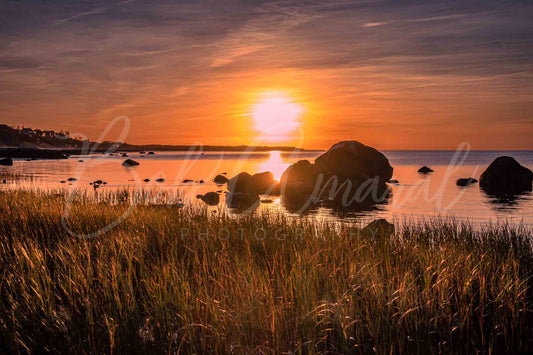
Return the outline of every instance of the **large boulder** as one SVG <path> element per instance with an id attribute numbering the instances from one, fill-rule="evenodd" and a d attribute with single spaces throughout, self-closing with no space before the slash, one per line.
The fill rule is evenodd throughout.
<path id="1" fill-rule="evenodd" d="M 250 174 L 246 172 L 242 172 L 232 178 L 228 181 L 227 186 L 228 190 L 233 193 L 255 193 L 254 182 Z"/>
<path id="2" fill-rule="evenodd" d="M 300 211 L 301 212 L 307 209 L 315 206 L 318 202 L 319 197 L 314 195 L 314 191 L 319 191 L 321 181 L 320 177 L 322 173 L 320 169 L 316 165 L 311 163 L 307 160 L 301 160 L 288 167 L 284 172 L 280 180 L 280 189 L 283 196 L 282 202 L 287 209 L 292 212 Z"/>
<path id="3" fill-rule="evenodd" d="M 228 181 L 227 186 L 229 191 L 233 193 L 246 193 L 258 195 L 261 194 L 275 194 L 279 189 L 272 173 L 270 172 L 264 172 L 251 175 L 245 172 L 244 172 L 237 175 Z"/>
<path id="4" fill-rule="evenodd" d="M 495 159 L 482 174 L 479 181 L 480 186 L 486 193 L 497 196 L 508 195 L 514 195 L 532 190 L 533 172 L 529 169 L 519 164 L 514 158 L 507 156 L 502 156 Z"/>
<path id="5" fill-rule="evenodd" d="M 341 183 L 346 180 L 355 181 L 361 183 L 369 179 L 377 178 L 379 183 L 384 184 L 392 178 L 393 173 L 393 169 L 385 155 L 373 148 L 356 141 L 342 141 L 332 146 L 329 150 L 318 157 L 315 161 L 316 166 L 323 172 L 327 178 L 336 176 Z"/>
<path id="6" fill-rule="evenodd" d="M 270 172 L 263 172 L 252 175 L 252 182 L 256 193 L 261 194 L 276 194 L 277 186 L 276 188 L 277 183 L 275 179 L 274 180 L 274 175 Z"/>
<path id="7" fill-rule="evenodd" d="M 301 160 L 291 165 L 284 171 L 281 177 L 280 182 L 282 186 L 282 189 L 295 184 L 308 186 L 306 187 L 310 188 L 314 188 L 321 173 L 321 169 L 307 160 Z"/>
<path id="8" fill-rule="evenodd" d="M 0 165 L 3 166 L 12 166 L 13 164 L 13 159 L 8 157 L 9 158 L 6 158 L 0 159 Z"/>

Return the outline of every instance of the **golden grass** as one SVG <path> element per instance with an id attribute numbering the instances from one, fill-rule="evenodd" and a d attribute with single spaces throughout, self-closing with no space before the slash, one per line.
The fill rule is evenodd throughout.
<path id="1" fill-rule="evenodd" d="M 437 219 L 397 225 L 395 236 L 360 234 L 354 225 L 328 223 L 270 213 L 258 213 L 237 217 L 201 206 L 175 207 L 139 205 L 123 223 L 96 238 L 84 239 L 69 236 L 61 225 L 65 196 L 56 192 L 3 191 L 0 195 L 0 352 L 144 353 L 148 351 L 162 353 L 250 353 L 312 353 L 329 352 L 356 353 L 521 352 L 532 351 L 532 275 L 533 257 L 530 228 L 502 224 L 475 228 L 469 224 Z M 93 200 L 83 194 L 76 197 L 67 226 L 76 232 L 88 233 L 111 222 L 127 210 L 131 194 L 119 191 L 110 202 Z"/>

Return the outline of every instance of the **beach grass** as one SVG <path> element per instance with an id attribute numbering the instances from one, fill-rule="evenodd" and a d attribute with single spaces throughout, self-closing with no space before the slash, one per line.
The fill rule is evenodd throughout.
<path id="1" fill-rule="evenodd" d="M 129 210 L 133 195 L 127 191 L 111 193 L 105 198 L 95 199 L 83 194 L 74 196 L 68 217 L 64 219 L 66 196 L 62 191 L 6 191 L 0 192 L 0 353 L 52 352 L 65 353 L 284 353 L 489 353 L 493 352 L 524 353 L 533 351 L 533 293 L 532 289 L 533 259 L 531 228 L 503 223 L 479 225 L 448 219 L 433 219 L 397 222 L 392 236 L 387 230 L 361 231 L 358 224 L 320 221 L 309 218 L 296 218 L 273 212 L 258 212 L 236 217 L 220 209 L 196 205 L 176 206 L 140 204 Z M 130 211 L 124 221 L 102 234 L 89 238 L 68 234 L 89 234 L 112 223 Z M 168 202 L 176 196 L 166 196 Z"/>

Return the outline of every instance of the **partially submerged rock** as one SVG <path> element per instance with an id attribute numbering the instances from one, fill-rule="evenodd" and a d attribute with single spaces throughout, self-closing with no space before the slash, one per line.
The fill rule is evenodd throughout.
<path id="1" fill-rule="evenodd" d="M 207 204 L 212 206 L 217 205 L 218 205 L 220 199 L 219 195 L 215 192 L 209 192 L 203 195 L 199 195 L 199 198 Z"/>
<path id="2" fill-rule="evenodd" d="M 470 178 L 461 178 L 456 181 L 456 185 L 459 186 L 467 186 L 478 182 L 478 180 L 474 178 L 468 177 Z"/>
<path id="3" fill-rule="evenodd" d="M 121 164 L 124 166 L 129 167 L 141 165 L 139 163 L 131 159 L 128 159 L 126 160 Z"/>
<path id="4" fill-rule="evenodd" d="M 361 183 L 367 180 L 377 178 L 378 183 L 383 184 L 391 179 L 393 173 L 393 169 L 385 155 L 374 148 L 365 145 L 357 141 L 342 141 L 332 146 L 328 151 L 316 158 L 315 163 L 318 168 L 328 177 L 336 176 L 340 182 L 347 180 L 355 180 Z"/>
<path id="5" fill-rule="evenodd" d="M 430 168 L 426 166 L 424 166 L 419 169 L 418 170 L 419 173 L 426 174 L 433 172 L 434 171 Z"/>
<path id="6" fill-rule="evenodd" d="M 216 176 L 215 177 L 213 180 L 216 184 L 224 184 L 228 182 L 229 180 L 228 178 L 220 174 Z"/>
<path id="7" fill-rule="evenodd" d="M 512 195 L 520 194 L 527 191 L 532 191 L 533 172 L 529 169 L 519 164 L 514 158 L 507 156 L 502 156 L 495 159 L 483 173 L 480 178 L 480 186 L 486 193 L 497 196 Z"/>

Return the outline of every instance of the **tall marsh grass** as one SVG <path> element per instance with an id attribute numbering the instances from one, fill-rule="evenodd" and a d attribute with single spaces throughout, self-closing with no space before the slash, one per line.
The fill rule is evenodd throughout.
<path id="1" fill-rule="evenodd" d="M 65 201 L 64 193 L 53 192 L 3 191 L 0 195 L 0 352 L 121 353 L 229 353 L 375 353 L 526 352 L 533 351 L 533 296 L 532 287 L 533 257 L 530 228 L 502 224 L 475 226 L 451 220 L 431 220 L 397 224 L 394 236 L 383 231 L 361 233 L 356 225 L 316 221 L 273 213 L 257 213 L 236 217 L 219 210 L 196 205 L 183 207 L 139 204 L 125 221 L 103 235 L 87 239 L 77 238 L 66 233 L 61 223 Z M 131 196 L 124 193 L 108 201 L 81 196 L 75 197 L 67 226 L 76 233 L 89 233 L 110 223 L 127 210 Z"/>

